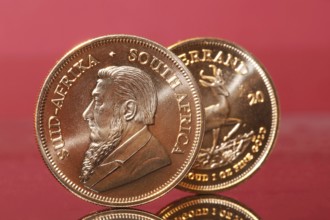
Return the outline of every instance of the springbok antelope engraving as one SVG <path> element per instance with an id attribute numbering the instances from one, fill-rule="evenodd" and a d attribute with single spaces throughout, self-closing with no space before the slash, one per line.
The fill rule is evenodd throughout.
<path id="1" fill-rule="evenodd" d="M 206 132 L 212 130 L 212 135 L 213 139 L 212 141 L 212 145 L 208 153 L 212 155 L 217 147 L 219 147 L 219 142 L 226 141 L 231 138 L 234 133 L 238 130 L 241 125 L 241 120 L 237 118 L 233 118 L 229 117 L 230 109 L 229 103 L 227 99 L 230 94 L 225 85 L 225 79 L 224 81 L 222 70 L 211 64 L 209 66 L 212 70 L 214 76 L 205 75 L 203 70 L 200 71 L 200 78 L 199 83 L 204 87 L 210 88 L 214 97 L 215 97 L 217 101 L 215 104 L 205 107 L 206 128 Z M 222 140 L 219 140 L 220 131 L 223 126 L 232 126 L 232 129 L 228 133 Z"/>

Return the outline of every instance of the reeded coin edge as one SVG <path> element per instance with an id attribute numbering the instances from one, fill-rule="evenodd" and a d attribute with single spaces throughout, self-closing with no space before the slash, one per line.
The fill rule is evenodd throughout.
<path id="1" fill-rule="evenodd" d="M 168 47 L 171 50 L 176 47 L 180 47 L 182 44 L 186 43 L 190 45 L 202 45 L 221 46 L 236 52 L 251 62 L 253 66 L 254 66 L 264 82 L 270 97 L 271 106 L 272 112 L 271 127 L 269 137 L 265 145 L 265 148 L 257 159 L 247 170 L 231 180 L 216 184 L 208 185 L 201 185 L 191 184 L 183 181 L 178 184 L 177 188 L 190 191 L 202 193 L 211 192 L 221 191 L 232 187 L 246 180 L 259 169 L 261 165 L 266 159 L 272 150 L 275 143 L 279 126 L 279 106 L 278 97 L 276 93 L 274 85 L 271 79 L 264 66 L 249 52 L 245 49 L 233 43 L 226 40 L 214 38 L 192 38 L 177 43 Z"/>
<path id="2" fill-rule="evenodd" d="M 152 214 L 138 210 L 132 209 L 116 209 L 114 210 L 102 211 L 92 214 L 91 214 L 88 216 L 83 217 L 82 220 L 97 219 L 101 218 L 102 216 L 102 219 L 110 219 L 108 220 L 115 219 L 113 220 L 122 219 L 142 220 L 160 220 L 161 218 Z"/>
<path id="3" fill-rule="evenodd" d="M 211 204 L 214 205 L 216 204 L 225 206 L 233 209 L 245 215 L 248 219 L 255 220 L 259 220 L 259 217 L 258 217 L 251 211 L 246 208 L 242 206 L 237 204 L 239 202 L 237 202 L 232 199 L 231 199 L 221 196 L 221 198 L 211 198 L 208 197 L 210 195 L 200 195 L 199 198 L 195 198 L 190 200 L 190 197 L 184 199 L 188 201 L 186 201 L 179 205 L 175 205 L 175 204 L 169 206 L 162 210 L 158 213 L 158 216 L 162 216 L 160 217 L 167 219 L 173 215 L 173 214 L 182 210 L 183 209 L 188 208 L 195 205 Z M 214 196 L 215 197 L 215 195 L 211 195 Z M 205 197 L 209 198 L 203 198 Z M 196 197 L 198 196 L 193 196 Z"/>
<path id="4" fill-rule="evenodd" d="M 107 206 L 132 206 L 142 204 L 153 200 L 163 195 L 170 190 L 175 187 L 175 185 L 183 179 L 185 175 L 180 174 L 182 173 L 186 174 L 197 156 L 198 149 L 199 150 L 204 132 L 203 112 L 201 109 L 201 105 L 198 85 L 193 81 L 193 77 L 183 63 L 173 53 L 157 43 L 151 41 L 141 37 L 126 35 L 108 35 L 89 40 L 77 46 L 67 53 L 61 59 L 50 72 L 44 83 L 36 105 L 35 122 L 35 127 L 39 149 L 48 168 L 57 180 L 66 188 L 81 199 L 94 203 Z M 58 167 L 54 161 L 47 147 L 46 142 L 43 125 L 43 116 L 46 99 L 49 92 L 50 86 L 66 65 L 82 53 L 92 49 L 110 43 L 134 43 L 151 49 L 160 53 L 172 62 L 177 67 L 189 86 L 192 95 L 196 110 L 196 122 L 195 137 L 192 143 L 192 148 L 183 164 L 173 176 L 165 183 L 152 191 L 135 197 L 113 198 L 96 194 L 81 187 L 72 182 Z"/>

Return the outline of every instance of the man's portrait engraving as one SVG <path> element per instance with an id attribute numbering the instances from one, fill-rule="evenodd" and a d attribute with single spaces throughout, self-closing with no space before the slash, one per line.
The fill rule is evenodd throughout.
<path id="1" fill-rule="evenodd" d="M 85 186 L 96 191 L 101 192 L 132 182 L 152 172 L 170 164 L 171 161 L 165 149 L 157 139 L 151 133 L 148 129 L 148 125 L 153 124 L 157 105 L 157 95 L 155 87 L 149 75 L 137 68 L 128 66 L 110 66 L 99 70 L 97 84 L 92 93 L 92 100 L 86 109 L 83 113 L 83 117 L 88 123 L 90 130 L 90 144 L 82 163 L 80 180 Z"/>

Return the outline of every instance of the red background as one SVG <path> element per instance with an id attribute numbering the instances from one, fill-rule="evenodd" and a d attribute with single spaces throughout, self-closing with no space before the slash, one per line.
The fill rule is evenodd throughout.
<path id="1" fill-rule="evenodd" d="M 102 208 L 86 202 L 74 196 L 57 183 L 43 163 L 34 139 L 33 117 L 36 100 L 44 79 L 55 64 L 65 53 L 76 45 L 91 38 L 109 34 L 131 34 L 148 38 L 165 46 L 169 46 L 177 41 L 195 37 L 217 37 L 235 42 L 255 55 L 268 70 L 278 92 L 282 117 L 278 140 L 272 154 L 257 174 L 241 185 L 223 193 L 240 201 L 253 210 L 264 219 L 315 219 L 319 217 L 325 217 L 330 207 L 330 193 L 327 186 L 330 181 L 328 160 L 330 143 L 329 131 L 330 119 L 329 85 L 330 81 L 329 63 L 330 35 L 330 2 L 325 0 L 263 1 L 259 0 L 169 1 L 76 1 L 6 0 L 0 2 L 0 72 L 1 76 L 0 97 L 1 102 L 0 117 L 0 170 L 2 174 L 0 180 L 0 203 L 1 215 L 13 219 L 75 219 Z M 154 212 L 184 194 L 175 190 L 164 197 L 140 208 Z"/>

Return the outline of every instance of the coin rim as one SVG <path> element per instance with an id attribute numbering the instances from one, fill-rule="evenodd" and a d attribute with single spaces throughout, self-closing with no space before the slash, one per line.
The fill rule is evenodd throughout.
<path id="1" fill-rule="evenodd" d="M 237 201 L 231 198 L 225 197 L 227 196 L 212 194 L 202 194 L 204 195 L 191 196 L 185 197 L 175 201 L 170 204 L 164 208 L 160 210 L 157 214 L 160 218 L 169 217 L 168 215 L 173 215 L 173 213 L 178 212 L 190 206 L 201 204 L 217 204 L 234 209 L 235 210 L 241 212 L 241 214 L 248 215 L 249 219 L 254 220 L 259 220 L 260 218 L 259 216 L 252 211 L 252 209 L 248 208 L 244 205 Z"/>
<path id="2" fill-rule="evenodd" d="M 202 141 L 204 133 L 204 113 L 201 106 L 199 87 L 195 82 L 193 76 L 179 58 L 166 48 L 155 42 L 142 37 L 132 35 L 120 34 L 114 35 L 106 35 L 88 40 L 78 45 L 65 54 L 55 65 L 46 78 L 39 94 L 36 106 L 35 115 L 35 129 L 38 148 L 46 165 L 56 179 L 68 190 L 78 197 L 86 201 L 101 205 L 119 207 L 125 207 L 143 204 L 156 199 L 163 195 L 173 188 L 182 180 L 193 164 L 198 154 Z M 44 109 L 49 90 L 53 82 L 63 69 L 67 65 L 76 57 L 87 50 L 100 46 L 102 43 L 107 45 L 112 42 L 128 42 L 143 46 L 160 53 L 176 66 L 188 84 L 192 97 L 192 101 L 196 110 L 196 131 L 191 145 L 191 149 L 186 160 L 175 174 L 165 183 L 151 192 L 134 197 L 117 198 L 111 199 L 112 197 L 99 195 L 91 190 L 87 190 L 75 184 L 66 176 L 60 170 L 53 159 L 46 144 L 45 131 L 43 124 Z"/>
<path id="3" fill-rule="evenodd" d="M 96 219 L 97 217 L 97 219 L 101 217 L 105 218 L 109 220 L 113 219 L 115 220 L 120 217 L 120 218 L 127 217 L 133 217 L 133 219 L 146 220 L 161 220 L 161 218 L 160 217 L 155 215 L 141 210 L 133 209 L 112 209 L 108 210 L 103 210 L 92 213 L 87 216 L 82 217 L 81 220 Z M 106 215 L 104 216 L 98 216 L 101 214 Z M 117 216 L 119 215 L 125 215 L 123 216 Z"/>
<path id="4" fill-rule="evenodd" d="M 277 140 L 280 120 L 280 108 L 279 99 L 276 91 L 275 86 L 268 72 L 262 63 L 256 59 L 252 54 L 242 47 L 234 43 L 227 40 L 218 38 L 210 37 L 198 37 L 196 38 L 192 38 L 180 41 L 168 47 L 171 51 L 178 47 L 182 47 L 183 44 L 190 45 L 211 45 L 220 46 L 228 49 L 237 53 L 249 61 L 253 65 L 263 81 L 266 87 L 269 94 L 271 106 L 272 114 L 270 134 L 264 149 L 260 155 L 253 164 L 245 171 L 241 174 L 234 178 L 229 181 L 225 181 L 215 184 L 203 185 L 199 185 L 192 183 L 188 183 L 184 182 L 185 178 L 180 182 L 176 188 L 181 190 L 201 193 L 216 192 L 225 190 L 233 187 L 245 181 L 251 177 L 261 166 L 268 157 L 272 151 Z"/>

